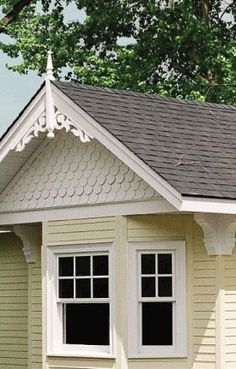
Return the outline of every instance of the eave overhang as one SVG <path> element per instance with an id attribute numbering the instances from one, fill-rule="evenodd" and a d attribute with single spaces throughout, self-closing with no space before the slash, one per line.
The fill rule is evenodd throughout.
<path id="1" fill-rule="evenodd" d="M 163 197 L 171 206 L 172 212 L 200 212 L 230 214 L 236 214 L 236 199 L 224 199 L 206 198 L 191 196 L 184 196 L 162 177 L 155 172 L 146 164 L 132 152 L 121 142 L 103 127 L 99 123 L 61 91 L 55 84 L 50 83 L 50 88 L 51 100 L 48 102 L 48 94 L 46 84 L 44 83 L 28 105 L 26 107 L 0 141 L 0 171 L 1 169 L 1 164 L 11 151 L 16 149 L 18 144 L 27 134 L 37 119 L 50 107 L 50 117 L 52 113 L 51 107 L 54 113 L 59 112 L 66 114 L 67 123 L 72 123 L 68 130 L 73 129 L 78 132 L 82 132 L 82 138 L 85 131 L 87 138 L 94 138 L 96 139 L 136 173 Z M 67 128 L 55 124 L 54 129 L 58 129 Z M 38 140 L 34 136 L 32 140 Z M 53 104 L 52 107 L 47 105 Z M 49 132 L 53 139 L 53 135 Z M 9 220 L 9 213 L 7 217 Z"/>

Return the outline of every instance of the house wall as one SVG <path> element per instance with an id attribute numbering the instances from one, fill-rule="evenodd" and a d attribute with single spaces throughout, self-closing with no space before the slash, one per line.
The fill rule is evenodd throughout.
<path id="1" fill-rule="evenodd" d="M 29 333 L 29 354 L 28 352 L 29 369 L 42 369 L 42 284 L 41 261 L 41 245 L 38 245 L 36 252 L 36 262 L 28 265 L 29 271 L 28 276 L 29 286 L 28 311 Z"/>
<path id="2" fill-rule="evenodd" d="M 228 256 L 223 258 L 222 263 L 222 268 L 224 272 L 223 301 L 223 309 L 224 329 L 225 339 L 223 348 L 224 350 L 226 365 L 226 369 L 232 369 L 236 368 L 236 250 L 234 247 L 234 251 L 232 256 Z"/>
<path id="3" fill-rule="evenodd" d="M 22 250 L 22 245 L 19 239 L 12 233 L 7 233 L 5 234 L 0 234 L 0 369 L 24 369 L 28 368 L 28 272 L 27 267 Z"/>
<path id="4" fill-rule="evenodd" d="M 121 260 L 115 272 L 115 282 L 117 286 L 116 307 L 116 359 L 97 359 L 54 357 L 44 357 L 44 367 L 48 369 L 87 369 L 106 368 L 119 369 L 215 369 L 235 368 L 234 363 L 236 343 L 236 324 L 232 326 L 236 321 L 236 292 L 234 287 L 236 280 L 236 268 L 233 263 L 236 258 L 236 253 L 233 258 L 217 256 L 208 256 L 203 243 L 203 234 L 201 229 L 194 221 L 192 215 L 157 215 L 153 216 L 139 216 L 121 217 L 44 223 L 43 245 L 77 244 L 75 242 L 114 241 L 115 258 Z M 128 303 L 127 298 L 128 294 L 127 287 L 127 241 L 138 241 L 186 239 L 187 290 L 187 297 L 188 353 L 187 358 L 153 359 L 127 359 L 127 313 Z M 224 314 L 232 320 L 225 320 L 225 331 L 227 335 L 225 350 L 219 347 L 222 330 L 222 311 L 222 283 L 226 286 L 232 286 L 227 291 L 223 292 L 226 304 L 223 305 Z M 220 366 L 220 362 L 225 359 L 225 354 L 229 364 L 229 366 Z M 219 270 L 223 271 L 223 282 Z M 219 322 L 215 324 L 218 317 Z"/>

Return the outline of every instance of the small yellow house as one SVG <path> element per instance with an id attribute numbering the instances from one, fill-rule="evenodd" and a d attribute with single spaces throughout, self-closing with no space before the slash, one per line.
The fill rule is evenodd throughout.
<path id="1" fill-rule="evenodd" d="M 235 157 L 236 109 L 229 106 L 196 103 L 138 93 L 54 81 L 49 57 L 47 80 L 3 136 L 0 144 L 0 369 L 236 369 L 236 258 L 235 241 L 236 219 L 236 162 Z"/>

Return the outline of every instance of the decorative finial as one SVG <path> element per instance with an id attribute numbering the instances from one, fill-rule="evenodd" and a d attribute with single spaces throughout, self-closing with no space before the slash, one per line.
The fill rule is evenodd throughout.
<path id="1" fill-rule="evenodd" d="M 48 55 L 47 60 L 47 68 L 46 66 L 47 78 L 49 80 L 55 80 L 54 76 L 53 75 L 53 68 L 52 55 L 52 51 L 48 51 L 47 54 Z"/>

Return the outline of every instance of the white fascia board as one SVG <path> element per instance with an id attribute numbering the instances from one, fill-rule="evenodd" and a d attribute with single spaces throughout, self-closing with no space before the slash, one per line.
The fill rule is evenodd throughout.
<path id="1" fill-rule="evenodd" d="M 209 213 L 230 214 L 236 214 L 236 200 L 218 199 L 210 198 L 182 197 L 183 201 L 181 207 L 178 209 L 182 212 L 198 212 Z"/>
<path id="2" fill-rule="evenodd" d="M 93 205 L 70 207 L 66 207 L 51 209 L 27 211 L 0 213 L 0 226 L 28 223 L 32 223 L 46 221 L 50 221 L 92 218 L 108 216 L 118 216 L 150 214 L 165 213 L 172 213 L 177 211 L 169 202 L 162 198 L 158 198 L 160 199 L 154 200 L 136 202 L 116 203 Z"/>
<path id="3" fill-rule="evenodd" d="M 6 135 L 0 143 L 0 163 L 5 158 L 9 151 L 13 149 L 17 144 L 24 136 L 31 126 L 39 117 L 45 110 L 45 97 L 44 99 L 45 91 L 45 87 L 43 87 L 41 91 L 36 95 L 34 99 L 19 118 L 14 124 Z"/>
<path id="4" fill-rule="evenodd" d="M 181 194 L 165 180 L 161 176 L 156 173 L 133 153 L 123 144 L 97 122 L 87 113 L 64 94 L 54 85 L 52 85 L 53 100 L 55 105 L 59 110 L 64 112 L 73 122 L 78 123 L 78 126 L 90 135 L 90 136 L 95 138 L 137 174 L 147 183 L 169 202 L 172 205 L 177 209 L 179 209 L 182 203 Z"/>

